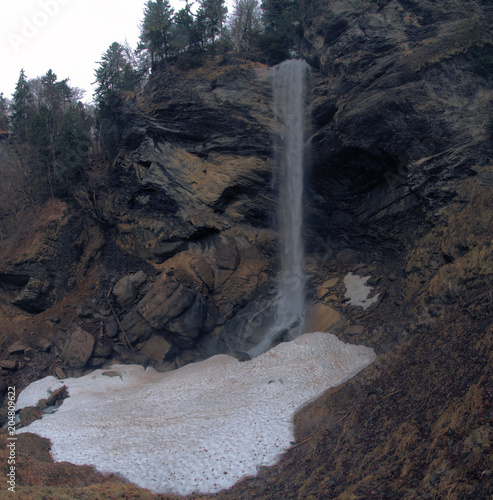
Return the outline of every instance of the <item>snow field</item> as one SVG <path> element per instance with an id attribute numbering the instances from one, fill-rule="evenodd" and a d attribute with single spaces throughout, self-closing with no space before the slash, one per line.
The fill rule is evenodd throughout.
<path id="1" fill-rule="evenodd" d="M 52 440 L 52 455 L 55 460 L 95 466 L 102 473 L 118 473 L 133 483 L 157 493 L 190 494 L 194 492 L 211 493 L 230 487 L 243 477 L 256 474 L 259 466 L 275 464 L 294 438 L 293 419 L 295 411 L 330 387 L 339 385 L 376 359 L 372 349 L 343 343 L 329 333 L 310 333 L 278 346 L 250 361 L 242 363 L 229 356 L 222 355 L 163 374 L 138 366 L 114 365 L 111 369 L 120 375 L 107 378 L 100 369 L 81 378 L 58 381 L 52 376 L 33 383 L 20 394 L 17 408 L 28 406 L 47 396 L 48 392 L 66 384 L 70 395 L 55 414 L 46 415 L 20 432 L 33 432 Z"/>

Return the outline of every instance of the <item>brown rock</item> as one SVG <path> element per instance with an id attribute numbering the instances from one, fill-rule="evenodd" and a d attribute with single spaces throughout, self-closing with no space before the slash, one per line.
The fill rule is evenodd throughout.
<path id="1" fill-rule="evenodd" d="M 25 427 L 29 425 L 33 422 L 42 418 L 43 412 L 37 407 L 25 407 L 19 411 L 19 416 L 22 426 Z"/>
<path id="2" fill-rule="evenodd" d="M 11 354 L 15 354 L 22 353 L 28 349 L 28 346 L 27 346 L 19 341 L 17 341 L 8 348 L 8 353 Z"/>
<path id="3" fill-rule="evenodd" d="M 360 335 L 365 331 L 365 327 L 362 325 L 353 325 L 349 327 L 344 331 L 349 335 Z"/>
<path id="4" fill-rule="evenodd" d="M 343 324 L 344 320 L 343 316 L 339 312 L 327 305 L 318 302 L 309 312 L 303 330 L 305 332 L 322 332 L 338 328 Z"/>
<path id="5" fill-rule="evenodd" d="M 162 362 L 164 358 L 171 348 L 173 346 L 165 339 L 159 335 L 153 335 L 144 345 L 141 349 L 140 352 L 149 358 L 154 360 L 158 362 Z"/>
<path id="6" fill-rule="evenodd" d="M 64 358 L 68 366 L 72 368 L 81 368 L 85 366 L 92 354 L 95 341 L 94 340 L 93 336 L 79 327 L 77 327 L 73 332 L 67 345 L 64 352 Z"/>
<path id="7" fill-rule="evenodd" d="M 176 281 L 172 281 L 166 276 L 162 279 L 157 281 L 151 290 L 140 302 L 137 309 L 140 314 L 153 328 L 158 329 L 163 327 L 169 321 L 179 316 L 189 308 L 193 304 L 196 294 L 190 289 L 181 284 Z"/>
<path id="8" fill-rule="evenodd" d="M 119 306 L 123 308 L 131 304 L 136 297 L 140 286 L 147 280 L 146 274 L 141 270 L 134 274 L 125 276 L 118 281 L 114 286 L 112 292 Z"/>
<path id="9" fill-rule="evenodd" d="M 17 361 L 13 360 L 0 360 L 0 367 L 6 369 L 10 370 L 14 370 L 17 369 L 18 366 Z"/>

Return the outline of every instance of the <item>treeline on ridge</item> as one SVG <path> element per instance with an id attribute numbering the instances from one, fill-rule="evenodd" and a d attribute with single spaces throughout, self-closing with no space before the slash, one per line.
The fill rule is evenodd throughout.
<path id="1" fill-rule="evenodd" d="M 16 148 L 16 168 L 24 170 L 24 179 L 31 192 L 42 198 L 51 196 L 69 200 L 73 191 L 84 183 L 84 172 L 91 152 L 107 160 L 114 157 L 119 147 L 115 104 L 123 91 L 141 91 L 151 72 L 163 69 L 191 69 L 202 65 L 207 57 L 215 57 L 226 63 L 229 56 L 275 64 L 296 55 L 302 34 L 301 9 L 299 0 L 234 0 L 233 11 L 229 14 L 224 0 L 199 0 L 195 10 L 188 1 L 183 8 L 175 12 L 168 0 L 148 0 L 145 4 L 141 23 L 139 44 L 135 50 L 125 44 L 114 42 L 102 55 L 95 72 L 94 105 L 81 102 L 85 91 L 69 86 L 69 79 L 59 80 L 51 69 L 43 76 L 31 79 L 21 70 L 14 94 L 10 100 L 0 93 L 0 158 L 6 166 L 6 149 L 1 146 L 7 143 L 23 146 Z"/>

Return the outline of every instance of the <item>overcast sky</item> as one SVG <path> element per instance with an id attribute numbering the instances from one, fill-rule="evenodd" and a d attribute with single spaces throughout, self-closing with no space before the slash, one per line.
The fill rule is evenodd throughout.
<path id="1" fill-rule="evenodd" d="M 94 80 L 94 71 L 101 56 L 114 41 L 124 43 L 126 39 L 134 49 L 139 37 L 139 26 L 142 20 L 145 0 L 0 0 L 0 90 L 6 98 L 11 98 L 21 69 L 24 68 L 27 78 L 33 78 L 44 75 L 50 68 L 56 73 L 59 80 L 70 77 L 70 85 L 86 90 L 84 101 L 90 101 L 94 90 L 91 85 Z M 176 11 L 185 5 L 185 0 L 170 0 Z"/>

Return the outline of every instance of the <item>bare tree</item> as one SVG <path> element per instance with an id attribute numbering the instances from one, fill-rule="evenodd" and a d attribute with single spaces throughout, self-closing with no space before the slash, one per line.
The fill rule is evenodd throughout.
<path id="1" fill-rule="evenodd" d="M 253 48 L 254 42 L 263 29 L 261 18 L 261 10 L 258 0 L 235 0 L 233 8 L 233 14 L 230 20 L 230 29 L 233 42 L 238 53 L 242 54 L 246 52 L 250 52 Z"/>

